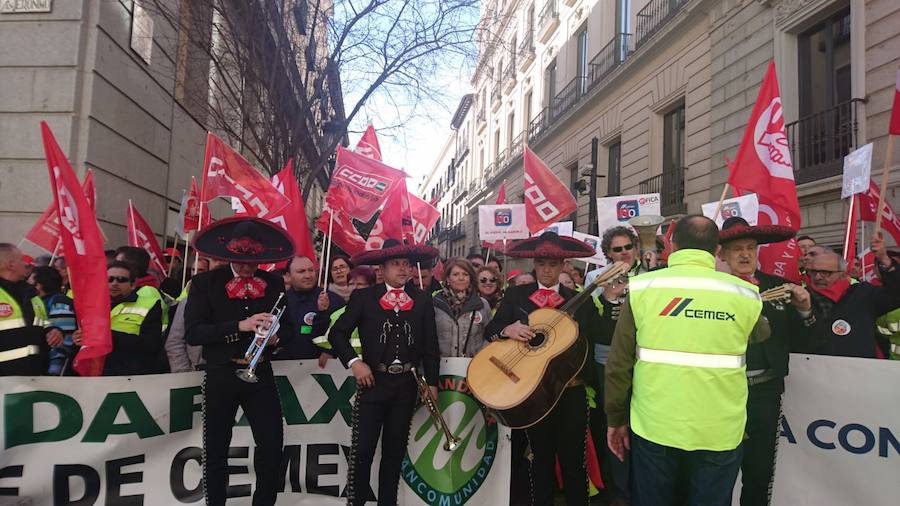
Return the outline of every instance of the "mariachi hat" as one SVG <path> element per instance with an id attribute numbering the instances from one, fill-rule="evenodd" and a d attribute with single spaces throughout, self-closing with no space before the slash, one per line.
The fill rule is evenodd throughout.
<path id="1" fill-rule="evenodd" d="M 431 266 L 434 258 L 438 256 L 439 252 L 436 248 L 426 245 L 407 245 L 395 239 L 386 239 L 382 245 L 382 249 L 366 251 L 351 258 L 351 263 L 356 266 L 361 265 L 380 265 L 391 259 L 406 258 L 412 263 L 422 263 L 420 264 Z"/>
<path id="2" fill-rule="evenodd" d="M 521 258 L 581 258 L 594 256 L 596 252 L 594 248 L 582 241 L 566 236 L 560 236 L 554 232 L 545 232 L 539 236 L 529 238 L 517 242 L 507 249 L 506 256 Z"/>
<path id="3" fill-rule="evenodd" d="M 221 261 L 243 263 L 276 263 L 291 258 L 294 253 L 294 246 L 289 236 L 279 227 L 265 220 L 244 216 L 235 216 L 214 222 L 200 231 L 194 239 L 194 248 L 202 255 Z"/>
<path id="4" fill-rule="evenodd" d="M 727 242 L 739 239 L 755 239 L 759 245 L 786 241 L 795 236 L 796 232 L 788 227 L 776 225 L 750 226 L 744 218 L 740 217 L 730 217 L 723 222 L 719 236 L 719 243 L 723 244 Z"/>

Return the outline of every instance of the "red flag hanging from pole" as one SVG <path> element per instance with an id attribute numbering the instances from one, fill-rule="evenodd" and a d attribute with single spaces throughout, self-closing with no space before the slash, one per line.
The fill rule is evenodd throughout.
<path id="1" fill-rule="evenodd" d="M 238 198 L 251 215 L 262 218 L 273 216 L 289 205 L 290 201 L 273 186 L 270 181 L 234 150 L 212 133 L 208 133 L 200 198 L 203 203 L 220 196 L 229 196 Z"/>
<path id="2" fill-rule="evenodd" d="M 497 252 L 505 253 L 504 240 L 492 241 L 494 242 L 486 241 L 482 241 L 482 247 Z M 495 205 L 501 205 L 506 203 L 506 180 L 503 180 L 498 190 Z"/>
<path id="3" fill-rule="evenodd" d="M 862 221 L 875 222 L 877 214 L 876 210 L 880 197 L 880 191 L 879 187 L 874 180 L 870 180 L 870 186 L 867 192 L 864 192 L 857 195 L 860 201 L 860 218 Z M 897 216 L 889 202 L 885 199 L 882 211 L 882 221 L 881 225 L 882 229 L 891 235 L 897 245 L 900 245 L 900 217 Z"/>
<path id="4" fill-rule="evenodd" d="M 378 161 L 382 161 L 382 157 L 379 142 L 374 127 L 370 123 L 358 142 L 354 151 L 359 154 L 373 159 Z"/>
<path id="5" fill-rule="evenodd" d="M 213 221 L 206 202 L 201 201 L 196 179 L 192 175 L 191 182 L 191 188 L 185 195 L 179 217 L 180 230 L 185 234 L 194 231 L 200 230 Z M 199 223 L 202 215 L 203 223 Z"/>
<path id="6" fill-rule="evenodd" d="M 413 239 L 416 244 L 423 244 L 440 217 L 440 213 L 434 206 L 415 195 L 410 193 L 408 196 L 413 229 Z"/>
<path id="7" fill-rule="evenodd" d="M 412 226 L 409 211 L 409 199 L 405 180 L 401 180 L 387 198 L 379 216 L 374 225 L 366 241 L 366 250 L 380 250 L 385 240 L 391 238 L 412 243 Z"/>
<path id="8" fill-rule="evenodd" d="M 900 135 L 900 67 L 898 67 L 896 77 L 895 90 L 889 127 L 889 135 Z"/>
<path id="9" fill-rule="evenodd" d="M 28 232 L 25 237 L 28 240 L 51 254 L 58 248 L 60 239 L 59 230 L 59 220 L 54 201 L 51 201 L 47 208 Z M 89 207 L 96 213 L 96 192 L 92 170 L 88 168 L 82 187 L 82 191 L 88 202 Z"/>
<path id="10" fill-rule="evenodd" d="M 366 251 L 366 241 L 358 232 L 352 223 L 352 219 L 339 210 L 334 213 L 334 218 L 331 233 L 331 240 L 348 255 L 353 256 Z M 329 231 L 329 221 L 333 211 L 327 206 L 322 212 L 315 225 L 317 229 L 327 236 Z"/>
<path id="11" fill-rule="evenodd" d="M 40 123 L 56 210 L 60 218 L 60 233 L 64 254 L 70 274 L 70 282 L 75 296 L 75 308 L 79 327 L 83 333 L 82 345 L 72 365 L 81 376 L 97 376 L 102 374 L 105 358 L 112 349 L 109 304 L 110 298 L 107 280 L 106 258 L 104 252 L 102 235 L 95 216 L 69 163 L 56 141 L 49 127 L 44 121 Z"/>
<path id="12" fill-rule="evenodd" d="M 524 192 L 525 196 L 526 221 L 529 232 L 534 233 L 562 219 L 577 209 L 577 203 L 571 192 L 547 166 L 529 147 L 525 146 L 523 155 L 525 176 Z"/>
<path id="13" fill-rule="evenodd" d="M 150 255 L 150 267 L 156 270 L 161 276 L 168 272 L 163 253 L 160 247 L 156 237 L 148 223 L 136 209 L 129 198 L 127 224 L 128 246 L 138 247 L 144 249 Z"/>
<path id="14" fill-rule="evenodd" d="M 402 171 L 392 168 L 378 161 L 353 152 L 339 146 L 337 150 L 336 167 L 326 197 L 326 202 L 331 209 L 339 210 L 351 217 L 367 223 L 385 201 L 401 180 L 405 182 L 406 174 Z"/>
<path id="15" fill-rule="evenodd" d="M 792 165 L 774 62 L 770 62 L 736 157 L 729 167 L 729 183 L 739 196 L 742 192 L 755 192 L 759 199 L 759 225 L 785 225 L 797 231 L 801 226 L 799 205 Z M 758 258 L 761 270 L 799 283 L 798 249 L 795 238 L 784 242 L 765 245 L 760 248 Z"/>
<path id="16" fill-rule="evenodd" d="M 295 256 L 305 256 L 316 263 L 316 254 L 311 239 L 305 206 L 296 177 L 293 171 L 293 164 L 292 159 L 281 171 L 272 178 L 272 184 L 292 202 L 280 215 L 272 217 L 270 221 L 277 224 L 287 231 L 295 247 Z"/>

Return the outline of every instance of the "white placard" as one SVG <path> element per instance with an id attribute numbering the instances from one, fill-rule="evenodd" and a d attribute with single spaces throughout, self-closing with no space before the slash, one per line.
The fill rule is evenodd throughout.
<path id="1" fill-rule="evenodd" d="M 525 215 L 525 204 L 502 204 L 500 205 L 478 205 L 479 221 L 479 239 L 483 241 L 526 239 L 529 235 Z"/>
<path id="2" fill-rule="evenodd" d="M 598 266 L 606 266 L 606 258 L 601 249 L 601 239 L 600 237 L 580 232 L 574 231 L 571 237 L 582 241 L 594 248 L 596 252 L 594 256 L 581 258 L 579 259 L 587 263 L 594 264 Z"/>
<path id="3" fill-rule="evenodd" d="M 715 219 L 717 226 L 721 227 L 725 219 L 733 217 L 741 217 L 745 219 L 750 226 L 756 226 L 758 222 L 759 204 L 757 195 L 754 193 L 731 198 L 724 200 L 719 216 Z M 706 203 L 701 206 L 703 215 L 712 218 L 718 205 L 718 201 Z"/>
<path id="4" fill-rule="evenodd" d="M 660 193 L 597 198 L 598 222 L 598 235 L 602 237 L 605 230 L 616 226 L 626 226 L 631 228 L 628 222 L 630 218 L 641 215 L 661 215 Z"/>
<path id="5" fill-rule="evenodd" d="M 562 236 L 573 237 L 573 229 L 574 229 L 572 221 L 561 221 L 553 224 L 533 234 L 533 236 L 539 236 L 545 232 L 551 231 L 557 233 L 557 235 Z"/>
<path id="6" fill-rule="evenodd" d="M 869 189 L 869 183 L 871 176 L 871 167 L 873 144 L 869 143 L 855 150 L 844 157 L 842 188 L 842 193 L 841 198 L 847 198 L 854 194 L 864 192 Z"/>

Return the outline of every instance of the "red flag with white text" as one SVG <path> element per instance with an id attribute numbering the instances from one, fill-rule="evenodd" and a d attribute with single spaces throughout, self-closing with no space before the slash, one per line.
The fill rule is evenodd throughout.
<path id="1" fill-rule="evenodd" d="M 326 201 L 329 207 L 341 211 L 351 217 L 367 223 L 392 193 L 401 180 L 405 182 L 406 174 L 402 171 L 395 169 L 375 160 L 343 148 L 339 146 L 337 150 L 336 165 L 326 197 Z"/>
<path id="2" fill-rule="evenodd" d="M 379 142 L 374 127 L 370 123 L 361 138 L 360 138 L 354 151 L 364 156 L 380 161 L 382 161 L 382 157 Z"/>
<path id="3" fill-rule="evenodd" d="M 60 237 L 59 234 L 59 220 L 55 205 L 55 202 L 51 201 L 47 208 L 42 214 L 25 236 L 26 239 L 48 252 L 52 254 L 58 250 Z M 96 213 L 96 190 L 94 184 L 92 169 L 88 169 L 82 187 L 83 193 L 88 202 L 89 207 Z"/>
<path id="4" fill-rule="evenodd" d="M 144 249 L 150 257 L 150 268 L 155 270 L 162 275 L 168 272 L 166 264 L 162 250 L 152 229 L 143 217 L 136 209 L 129 198 L 127 224 L 128 246 L 137 247 Z"/>
<path id="5" fill-rule="evenodd" d="M 387 199 L 366 241 L 366 250 L 378 250 L 382 248 L 384 241 L 390 238 L 403 241 L 409 244 L 413 242 L 412 226 L 410 212 L 409 196 L 405 180 L 401 180 L 396 186 Z"/>
<path id="6" fill-rule="evenodd" d="M 770 62 L 738 151 L 733 163 L 729 165 L 729 182 L 737 195 L 746 192 L 757 193 L 759 200 L 759 225 L 775 224 L 789 227 L 796 231 L 801 227 L 799 205 L 786 132 L 782 106 L 774 63 Z M 799 249 L 794 238 L 788 241 L 760 246 L 758 258 L 761 270 L 796 282 L 800 281 L 798 261 Z"/>
<path id="7" fill-rule="evenodd" d="M 238 198 L 251 215 L 262 218 L 273 216 L 289 205 L 290 201 L 273 186 L 269 180 L 258 171 L 238 153 L 212 133 L 208 133 L 200 198 L 203 203 L 220 196 L 229 196 Z"/>
<path id="8" fill-rule="evenodd" d="M 497 241 L 482 241 L 482 247 L 493 251 L 505 253 L 505 245 L 503 240 L 499 240 Z M 501 205 L 506 203 L 506 180 L 503 180 L 498 190 L 495 205 Z"/>
<path id="9" fill-rule="evenodd" d="M 889 133 L 891 135 L 900 135 L 900 67 L 898 67 L 896 77 L 894 94 L 891 117 L 890 116 Z"/>
<path id="10" fill-rule="evenodd" d="M 290 199 L 291 203 L 280 214 L 268 219 L 286 230 L 292 241 L 295 249 L 295 256 L 305 256 L 316 263 L 316 254 L 311 239 L 304 201 L 295 175 L 293 171 L 293 164 L 292 159 L 279 173 L 272 177 L 272 182 L 275 187 Z"/>
<path id="11" fill-rule="evenodd" d="M 102 374 L 105 358 L 112 349 L 110 322 L 110 298 L 107 280 L 106 257 L 104 251 L 102 235 L 98 223 L 73 170 L 46 123 L 41 121 L 42 134 L 56 211 L 60 218 L 60 235 L 69 273 L 70 284 L 75 295 L 74 301 L 78 324 L 83 333 L 82 345 L 75 358 L 73 367 L 81 376 L 98 376 Z"/>
<path id="12" fill-rule="evenodd" d="M 431 231 L 441 216 L 439 211 L 432 205 L 419 197 L 410 193 L 408 196 L 413 230 L 413 241 L 417 244 L 423 244 Z"/>
<path id="13" fill-rule="evenodd" d="M 571 192 L 547 166 L 529 147 L 525 146 L 523 155 L 525 176 L 524 192 L 525 196 L 526 221 L 529 232 L 534 233 L 543 229 L 567 216 L 577 209 L 577 203 Z"/>
<path id="14" fill-rule="evenodd" d="M 185 195 L 182 205 L 182 209 L 179 216 L 180 224 L 180 229 L 183 235 L 203 228 L 213 221 L 213 219 L 209 211 L 208 204 L 200 200 L 200 192 L 197 185 L 196 179 L 192 175 L 191 182 L 191 188 Z"/>
<path id="15" fill-rule="evenodd" d="M 339 210 L 334 213 L 334 219 L 331 225 L 331 241 L 349 255 L 353 256 L 366 251 L 366 241 L 359 233 L 354 226 L 351 218 Z M 329 235 L 329 220 L 332 214 L 332 209 L 325 207 L 315 225 L 317 229 L 327 236 Z"/>
<path id="16" fill-rule="evenodd" d="M 860 201 L 860 218 L 862 221 L 875 222 L 877 214 L 876 212 L 880 195 L 880 189 L 874 180 L 870 180 L 870 186 L 867 192 L 856 194 Z M 896 245 L 900 245 L 900 219 L 894 211 L 890 203 L 885 199 L 882 211 L 882 222 L 881 226 L 882 230 L 887 232 L 894 240 Z"/>

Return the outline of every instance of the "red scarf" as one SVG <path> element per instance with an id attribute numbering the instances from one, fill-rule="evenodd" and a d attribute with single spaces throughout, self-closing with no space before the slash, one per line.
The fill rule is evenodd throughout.
<path id="1" fill-rule="evenodd" d="M 146 276 L 139 278 L 135 280 L 135 289 L 140 288 L 144 286 L 150 286 L 158 289 L 160 286 L 160 282 L 155 276 L 151 274 L 147 274 Z"/>
<path id="2" fill-rule="evenodd" d="M 758 286 L 759 285 L 759 281 L 756 277 L 752 276 L 737 275 L 737 277 L 741 279 L 750 283 Z"/>
<path id="3" fill-rule="evenodd" d="M 531 294 L 529 298 L 534 304 L 540 308 L 549 307 L 556 308 L 563 304 L 565 300 L 559 293 L 551 289 L 540 288 Z"/>
<path id="4" fill-rule="evenodd" d="M 842 299 L 851 285 L 850 281 L 847 277 L 842 279 L 825 288 L 816 288 L 807 274 L 804 274 L 804 280 L 807 288 L 824 296 L 833 302 L 836 303 Z"/>

